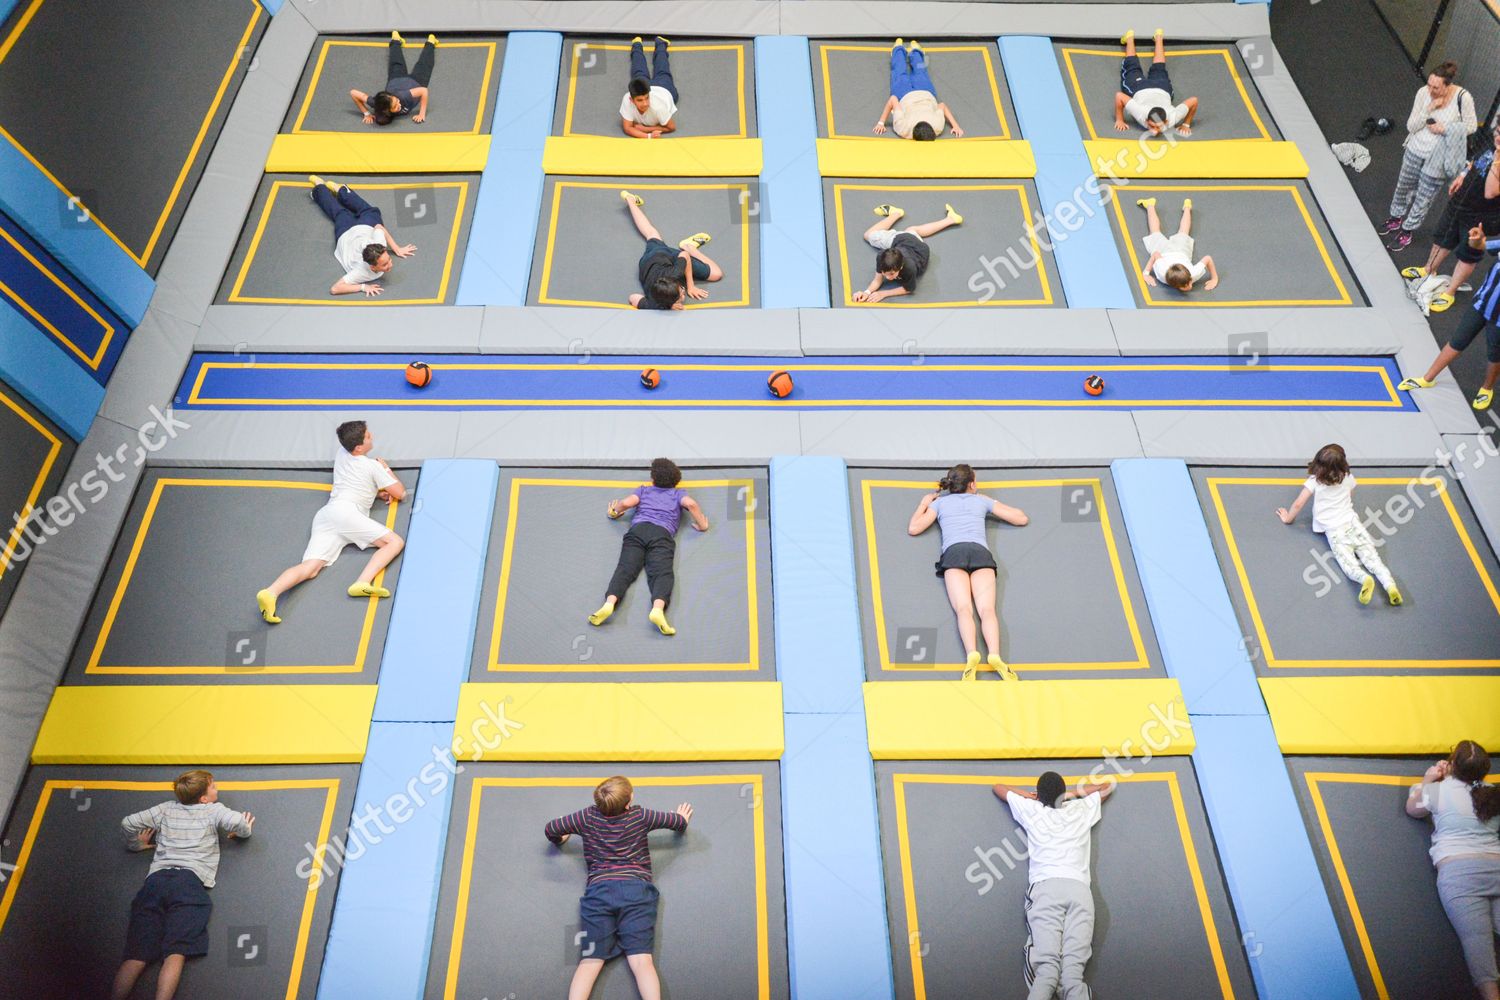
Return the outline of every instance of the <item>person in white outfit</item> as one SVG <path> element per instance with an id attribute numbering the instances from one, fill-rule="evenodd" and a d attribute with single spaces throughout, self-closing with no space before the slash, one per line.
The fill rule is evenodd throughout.
<path id="1" fill-rule="evenodd" d="M 1439 188 L 1459 176 L 1467 159 L 1467 139 L 1478 127 L 1473 95 L 1453 82 L 1457 72 L 1457 65 L 1449 60 L 1435 68 L 1424 86 L 1417 91 L 1407 122 L 1407 135 L 1397 184 L 1390 207 L 1390 216 L 1381 230 L 1390 237 L 1389 249 L 1400 250 L 1409 245 L 1416 230 L 1420 228 Z"/>

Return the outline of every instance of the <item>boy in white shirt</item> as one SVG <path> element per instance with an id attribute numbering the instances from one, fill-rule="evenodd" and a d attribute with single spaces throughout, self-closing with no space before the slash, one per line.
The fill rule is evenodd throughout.
<path id="1" fill-rule="evenodd" d="M 382 294 L 383 287 L 375 283 L 394 266 L 390 254 L 407 259 L 416 252 L 415 245 L 400 245 L 384 224 L 380 210 L 370 205 L 346 185 L 337 185 L 316 175 L 310 175 L 312 199 L 334 224 L 334 257 L 346 272 L 330 289 L 330 294 L 339 295 L 363 292 L 368 298 Z"/>
<path id="2" fill-rule="evenodd" d="M 1181 221 L 1178 232 L 1167 238 L 1161 231 L 1161 223 L 1156 208 L 1157 198 L 1137 199 L 1137 205 L 1145 208 L 1148 214 L 1149 233 L 1142 241 L 1150 256 L 1141 275 L 1149 286 L 1165 284 L 1183 293 L 1191 291 L 1197 282 L 1207 277 L 1202 290 L 1209 291 L 1216 287 L 1220 280 L 1212 257 L 1205 255 L 1195 263 L 1193 257 L 1195 243 L 1190 234 L 1192 215 L 1192 199 L 1184 199 Z"/>
<path id="3" fill-rule="evenodd" d="M 927 66 L 926 55 L 918 41 L 905 42 L 897 37 L 891 51 L 889 97 L 872 131 L 878 135 L 886 133 L 886 118 L 891 120 L 890 130 L 901 138 L 923 141 L 934 141 L 947 125 L 953 137 L 962 137 L 964 133 L 947 105 L 939 101 Z"/>
<path id="4" fill-rule="evenodd" d="M 313 518 L 309 542 L 300 563 L 285 570 L 268 588 L 259 591 L 255 597 L 263 619 L 272 625 L 281 623 L 275 609 L 278 597 L 298 585 L 312 579 L 335 562 L 346 545 L 353 544 L 362 549 L 376 547 L 355 583 L 347 591 L 352 598 L 391 597 L 390 591 L 372 581 L 404 548 L 404 539 L 368 515 L 376 498 L 396 503 L 406 497 L 405 488 L 383 460 L 369 456 L 374 441 L 364 421 L 350 421 L 340 425 L 336 432 L 340 445 L 334 459 L 332 488 L 328 502 Z"/>
<path id="5" fill-rule="evenodd" d="M 633 37 L 631 49 L 631 78 L 620 108 L 622 131 L 628 136 L 648 139 L 674 132 L 679 95 L 672 78 L 669 60 L 669 39 L 656 35 L 652 60 L 652 73 L 648 69 L 641 36 Z"/>
<path id="6" fill-rule="evenodd" d="M 1198 108 L 1198 98 L 1189 97 L 1174 107 L 1171 83 L 1165 61 L 1163 29 L 1157 28 L 1154 34 L 1154 58 L 1149 72 L 1144 72 L 1136 52 L 1134 30 L 1129 31 L 1120 39 L 1126 48 L 1121 71 L 1121 91 L 1116 94 L 1114 105 L 1116 131 L 1128 130 L 1125 117 L 1126 113 L 1153 136 L 1160 136 L 1174 126 L 1179 135 L 1191 135 L 1191 124 Z"/>

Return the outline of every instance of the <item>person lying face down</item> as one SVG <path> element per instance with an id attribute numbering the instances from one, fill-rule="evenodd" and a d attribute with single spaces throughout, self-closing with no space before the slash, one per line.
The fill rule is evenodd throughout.
<path id="1" fill-rule="evenodd" d="M 873 129 L 877 135 L 886 133 L 886 119 L 891 118 L 891 129 L 897 136 L 922 141 L 934 141 L 947 124 L 954 137 L 962 137 L 964 133 L 947 105 L 938 101 L 934 85 L 928 72 L 925 53 L 916 39 L 906 44 L 899 37 L 893 43 L 890 66 L 890 95 Z"/>
<path id="2" fill-rule="evenodd" d="M 388 78 L 386 86 L 372 96 L 357 89 L 351 89 L 349 93 L 366 125 L 387 126 L 396 118 L 410 114 L 412 123 L 421 124 L 426 120 L 429 97 L 429 84 L 435 62 L 437 39 L 435 35 L 429 34 L 417 64 L 408 72 L 404 54 L 404 40 L 398 31 L 392 31 L 388 49 Z"/>
<path id="3" fill-rule="evenodd" d="M 1120 39 L 1126 48 L 1121 70 L 1121 90 L 1115 95 L 1114 106 L 1115 119 L 1114 126 L 1117 131 L 1126 131 L 1129 127 L 1125 120 L 1126 113 L 1150 134 L 1159 136 L 1174 127 L 1181 136 L 1191 135 L 1191 124 L 1198 108 L 1198 98 L 1190 97 L 1174 106 L 1172 86 L 1166 66 L 1163 31 L 1158 28 L 1154 35 L 1155 54 L 1149 72 L 1143 71 L 1136 52 L 1134 31 L 1129 31 Z"/>
<path id="4" fill-rule="evenodd" d="M 641 36 L 632 39 L 630 60 L 631 68 L 627 91 L 620 107 L 621 130 L 629 137 L 650 139 L 675 132 L 679 95 L 670 70 L 669 39 L 656 35 L 651 65 L 649 73 Z"/>
<path id="5" fill-rule="evenodd" d="M 706 299 L 709 294 L 697 282 L 717 282 L 724 276 L 721 268 L 700 249 L 712 240 L 708 233 L 700 232 L 679 241 L 677 252 L 668 246 L 643 211 L 644 199 L 627 190 L 621 190 L 620 196 L 627 206 L 635 226 L 647 243 L 638 264 L 638 276 L 643 292 L 629 295 L 628 302 L 632 307 L 645 310 L 682 310 L 688 298 L 697 300 Z"/>

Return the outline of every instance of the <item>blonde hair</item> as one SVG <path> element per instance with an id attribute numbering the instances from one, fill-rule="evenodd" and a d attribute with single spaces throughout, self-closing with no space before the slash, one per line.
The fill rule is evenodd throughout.
<path id="1" fill-rule="evenodd" d="M 189 805 L 198 803 L 207 792 L 214 779 L 212 774 L 205 770 L 192 770 L 181 773 L 174 781 L 174 793 L 179 803 Z"/>
<path id="2" fill-rule="evenodd" d="M 630 781 L 622 776 L 613 776 L 600 783 L 594 791 L 594 802 L 599 811 L 607 817 L 617 816 L 624 812 L 630 803 L 633 792 L 633 787 Z"/>

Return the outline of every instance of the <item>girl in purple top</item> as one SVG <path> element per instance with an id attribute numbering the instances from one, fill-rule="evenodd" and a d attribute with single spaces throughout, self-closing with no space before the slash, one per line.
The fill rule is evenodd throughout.
<path id="1" fill-rule="evenodd" d="M 676 630 L 668 624 L 665 613 L 674 585 L 675 535 L 682 511 L 687 510 L 696 531 L 707 531 L 709 524 L 699 505 L 678 486 L 682 478 L 680 468 L 668 458 L 657 458 L 651 464 L 651 484 L 642 486 L 626 497 L 610 501 L 607 512 L 611 519 L 618 518 L 631 508 L 638 509 L 623 540 L 618 564 L 609 583 L 605 603 L 588 618 L 591 625 L 600 626 L 611 617 L 619 600 L 644 567 L 653 602 L 648 618 L 663 635 L 674 635 Z"/>
<path id="2" fill-rule="evenodd" d="M 935 522 L 939 524 L 942 541 L 942 554 L 935 565 L 937 575 L 943 578 L 966 653 L 963 680 L 976 680 L 979 662 L 973 613 L 977 606 L 988 656 L 987 663 L 1004 680 L 1017 680 L 1017 674 L 999 657 L 1000 633 L 996 605 L 996 563 L 987 545 L 986 518 L 992 516 L 1014 526 L 1025 526 L 1029 520 L 1025 512 L 978 493 L 973 468 L 965 463 L 954 466 L 938 484 L 938 492 L 924 495 L 907 526 L 910 536 L 918 536 Z"/>

